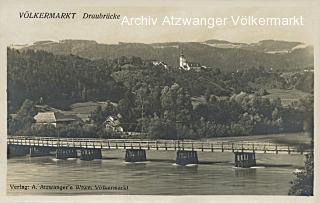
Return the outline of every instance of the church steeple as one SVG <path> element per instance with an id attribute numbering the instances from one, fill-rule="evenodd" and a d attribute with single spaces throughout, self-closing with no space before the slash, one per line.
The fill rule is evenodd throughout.
<path id="1" fill-rule="evenodd" d="M 180 51 L 180 57 L 184 57 L 183 50 L 182 48 Z"/>
<path id="2" fill-rule="evenodd" d="M 190 70 L 190 68 L 185 57 L 183 53 L 183 50 L 181 49 L 179 60 L 179 67 L 185 70 Z"/>

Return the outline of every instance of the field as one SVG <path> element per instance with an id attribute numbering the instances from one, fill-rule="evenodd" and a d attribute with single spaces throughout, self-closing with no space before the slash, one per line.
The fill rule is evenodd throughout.
<path id="1" fill-rule="evenodd" d="M 286 89 L 267 89 L 267 91 L 269 94 L 262 97 L 274 99 L 280 98 L 283 106 L 287 106 L 294 103 L 299 101 L 301 99 L 312 94 L 308 93 L 295 89 L 288 90 Z M 192 104 L 194 107 L 202 103 L 205 103 L 206 101 L 203 95 L 199 97 L 193 97 L 192 100 Z"/>
<path id="2" fill-rule="evenodd" d="M 192 104 L 194 108 L 200 104 L 206 103 L 206 100 L 204 96 L 200 96 L 198 97 L 192 97 L 191 100 Z"/>
<path id="3" fill-rule="evenodd" d="M 87 121 L 92 112 L 96 110 L 98 106 L 101 106 L 103 108 L 108 104 L 105 102 L 98 102 L 88 101 L 90 102 L 75 103 L 71 105 L 70 106 L 71 110 L 67 111 L 62 111 L 66 114 L 71 114 L 76 115 L 82 119 L 83 121 Z M 116 106 L 117 104 L 115 103 L 111 103 L 114 104 Z"/>
<path id="4" fill-rule="evenodd" d="M 280 89 L 267 89 L 267 91 L 269 94 L 265 96 L 264 97 L 273 99 L 280 98 L 282 103 L 282 105 L 287 106 L 295 102 L 297 102 L 301 99 L 311 94 L 298 90 L 294 89 L 290 90 Z"/>

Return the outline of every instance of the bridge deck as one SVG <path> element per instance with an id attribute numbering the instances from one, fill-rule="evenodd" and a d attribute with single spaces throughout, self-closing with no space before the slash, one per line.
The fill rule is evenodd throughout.
<path id="1" fill-rule="evenodd" d="M 58 148 L 59 147 L 88 148 L 113 149 L 135 149 L 158 150 L 169 150 L 173 151 L 180 150 L 188 150 L 210 152 L 238 152 L 242 151 L 245 152 L 268 153 L 304 154 L 310 152 L 310 149 L 308 149 L 303 146 L 298 146 L 279 144 L 251 142 L 208 142 L 194 141 L 162 140 L 151 140 L 129 139 L 108 139 L 86 138 L 67 138 L 45 137 L 34 137 L 12 136 L 7 136 L 7 144 L 23 145 L 30 146 L 38 146 Z"/>

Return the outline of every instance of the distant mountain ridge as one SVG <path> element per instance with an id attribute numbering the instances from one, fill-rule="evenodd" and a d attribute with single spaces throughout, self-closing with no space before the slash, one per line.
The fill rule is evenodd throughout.
<path id="1" fill-rule="evenodd" d="M 33 49 L 34 50 L 42 50 L 60 55 L 74 55 L 95 60 L 98 59 L 112 59 L 124 56 L 138 56 L 145 60 L 156 60 L 163 61 L 174 67 L 178 66 L 178 60 L 181 50 L 189 61 L 200 63 L 205 66 L 219 68 L 226 71 L 233 71 L 239 69 L 262 66 L 277 69 L 303 69 L 307 67 L 313 66 L 313 47 L 304 44 L 300 42 L 293 42 L 273 40 L 263 40 L 256 43 L 236 43 L 223 40 L 209 40 L 202 42 L 174 42 L 146 44 L 142 43 L 130 43 L 120 42 L 117 44 L 101 44 L 91 40 L 70 40 L 62 40 L 58 42 L 50 41 L 40 41 L 28 46 L 23 46 L 21 50 Z"/>
<path id="2" fill-rule="evenodd" d="M 237 48 L 254 51 L 268 53 L 283 53 L 292 51 L 295 47 L 304 45 L 303 43 L 299 42 L 282 41 L 276 40 L 263 40 L 256 43 L 252 43 L 248 44 L 244 43 L 236 43 L 223 40 L 208 40 L 203 43 L 205 44 L 219 48 Z"/>

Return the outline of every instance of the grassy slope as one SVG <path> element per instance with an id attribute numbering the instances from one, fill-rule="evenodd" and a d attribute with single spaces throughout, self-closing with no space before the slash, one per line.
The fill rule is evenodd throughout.
<path id="1" fill-rule="evenodd" d="M 263 97 L 271 98 L 275 99 L 276 98 L 280 98 L 283 105 L 286 106 L 292 103 L 292 102 L 296 102 L 300 99 L 304 98 L 311 94 L 298 90 L 294 89 L 290 90 L 280 89 L 267 89 L 267 92 L 271 94 L 269 94 Z"/>
<path id="2" fill-rule="evenodd" d="M 284 89 L 277 89 L 273 88 L 275 89 L 267 89 L 268 95 L 262 97 L 264 97 L 274 99 L 279 98 L 281 99 L 282 105 L 286 106 L 293 103 L 294 102 L 296 102 L 303 98 L 311 94 L 295 89 L 288 90 Z M 204 103 L 206 102 L 204 97 L 202 96 L 200 97 L 193 97 L 192 99 L 192 103 L 194 107 L 200 104 L 200 103 Z"/>
<path id="3" fill-rule="evenodd" d="M 95 111 L 99 105 L 100 106 L 103 108 L 106 107 L 107 103 L 105 102 L 98 102 L 88 101 L 90 102 L 75 103 L 71 105 L 70 106 L 71 110 L 69 111 L 63 111 L 67 114 L 72 114 L 76 115 L 82 119 L 83 120 L 87 120 L 91 114 L 91 112 Z M 118 105 L 114 103 L 112 103 L 115 105 Z"/>

